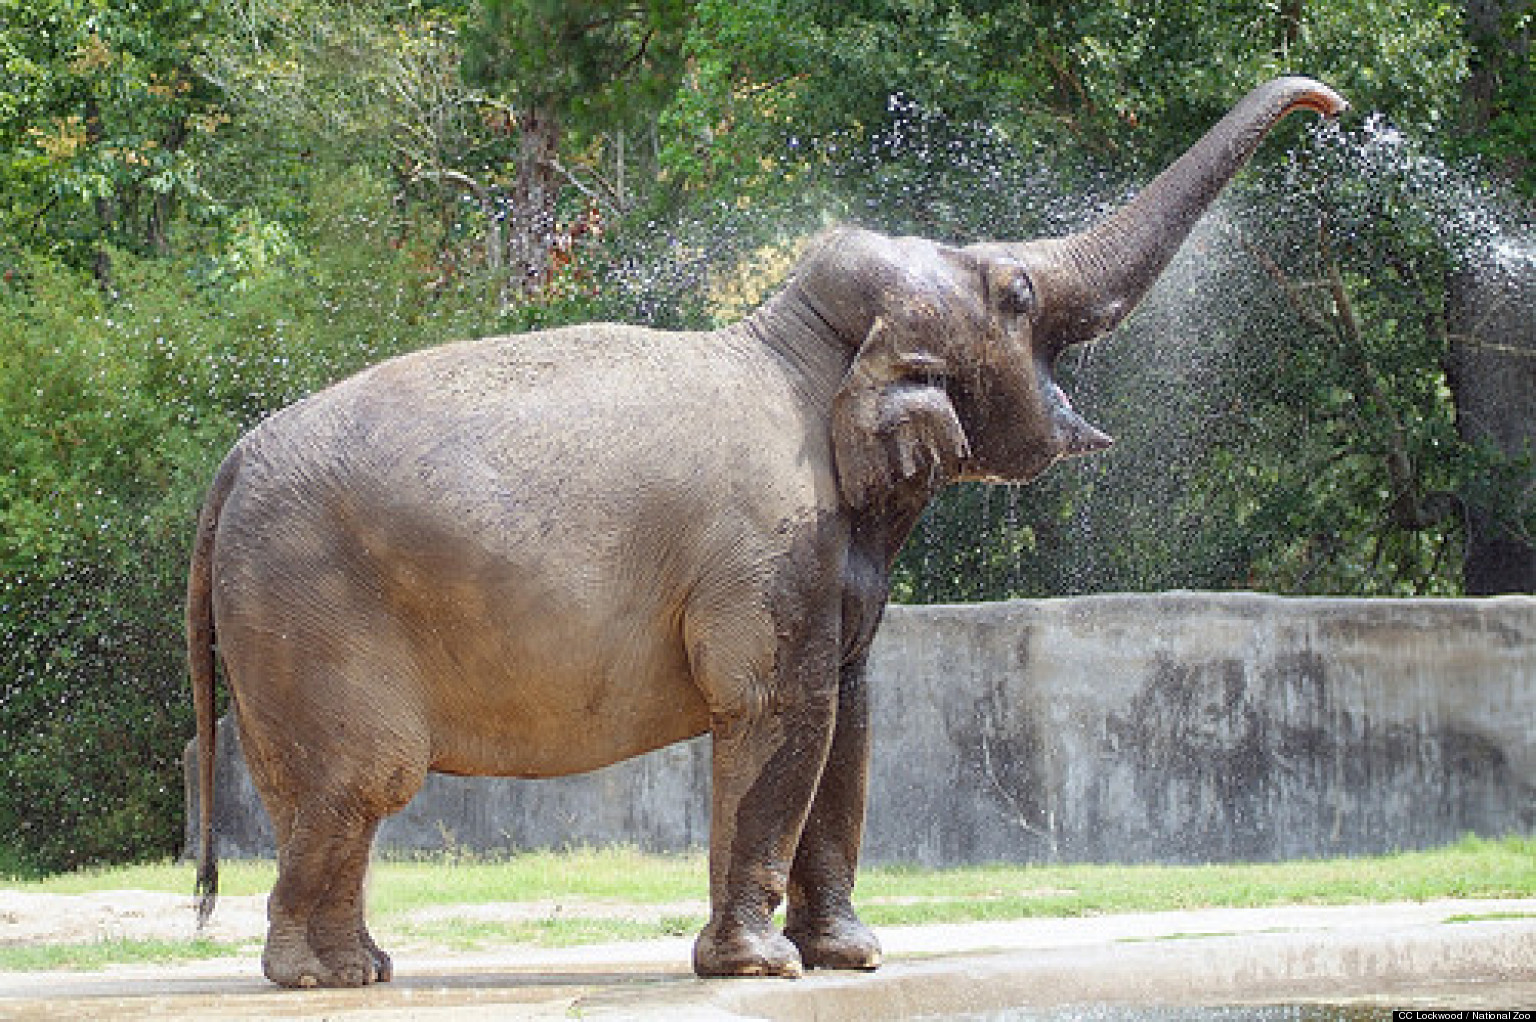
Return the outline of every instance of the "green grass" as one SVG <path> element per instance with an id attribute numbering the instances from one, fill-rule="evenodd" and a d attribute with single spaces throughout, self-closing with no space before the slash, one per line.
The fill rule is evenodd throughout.
<path id="1" fill-rule="evenodd" d="M 863 918 L 876 926 L 1087 915 L 1199 908 L 1413 901 L 1447 898 L 1536 897 L 1536 838 L 1466 839 L 1443 849 L 1367 858 L 1202 866 L 1100 865 L 1034 866 L 1004 865 L 938 870 L 903 867 L 872 868 L 861 872 L 857 898 Z M 652 855 L 627 848 L 520 854 L 503 858 L 456 855 L 432 859 L 379 861 L 370 876 L 370 916 L 382 941 L 402 938 L 466 950 L 518 943 L 556 946 L 693 933 L 704 921 L 701 914 L 654 909 L 637 919 L 589 918 L 580 913 L 582 902 L 609 902 L 648 907 L 703 901 L 707 896 L 707 861 L 702 854 Z M 248 952 L 248 946 L 203 942 L 113 940 L 90 944 L 0 947 L 0 969 L 94 968 L 107 962 L 155 962 Z M 189 894 L 194 870 L 186 863 L 163 863 L 81 872 L 7 885 L 24 891 L 65 894 L 135 889 Z M 411 913 L 430 906 L 553 901 L 564 907 L 543 917 L 514 921 L 418 920 Z M 232 861 L 221 864 L 221 894 L 265 894 L 275 876 L 271 863 Z"/>
<path id="2" fill-rule="evenodd" d="M 370 910 L 383 914 L 405 912 L 425 906 L 569 898 L 604 899 L 643 904 L 707 899 L 708 882 L 707 861 L 703 853 L 652 855 L 628 847 L 554 852 L 534 852 L 505 857 L 456 856 L 445 863 L 442 859 L 390 860 L 377 861 L 370 875 Z"/>
<path id="3" fill-rule="evenodd" d="M 381 924 L 377 930 L 381 942 L 387 947 L 394 938 L 462 951 L 485 950 L 508 945 L 525 945 L 541 947 L 567 947 L 606 942 L 655 939 L 662 937 L 692 937 L 705 924 L 706 916 L 700 914 L 696 916 L 669 916 L 653 921 L 551 915 L 545 918 L 507 922 L 444 920 L 423 923 Z"/>
<path id="4" fill-rule="evenodd" d="M 1446 917 L 1442 922 L 1449 924 L 1494 921 L 1508 921 L 1513 920 L 1536 919 L 1536 913 L 1528 912 L 1510 911 L 1508 912 L 1497 912 L 1466 914 L 1459 914 Z"/>
<path id="5" fill-rule="evenodd" d="M 1438 898 L 1536 897 L 1536 838 L 1508 838 L 1496 841 L 1468 838 L 1443 849 L 1368 858 L 1190 866 L 1008 866 L 939 871 L 880 869 L 864 872 L 860 882 L 861 913 L 872 924 L 918 923 L 1070 916 L 1215 907 L 1251 907 L 1296 904 L 1336 904 L 1428 900 Z M 880 904 L 880 898 L 898 895 L 935 897 L 934 901 L 905 905 Z"/>
<path id="6" fill-rule="evenodd" d="M 195 870 L 189 862 L 162 861 L 158 862 L 106 868 L 89 868 L 35 880 L 0 879 L 0 887 L 35 893 L 78 894 L 122 890 L 140 890 L 191 895 Z M 220 893 L 234 895 L 266 894 L 276 878 L 275 864 L 271 861 L 249 860 L 226 860 L 219 863 Z"/>
<path id="7" fill-rule="evenodd" d="M 236 955 L 255 950 L 255 945 L 218 942 L 204 939 L 180 940 L 152 940 L 125 938 L 111 938 L 87 942 L 0 946 L 0 971 L 98 970 L 109 965 L 142 964 L 163 964 Z"/>

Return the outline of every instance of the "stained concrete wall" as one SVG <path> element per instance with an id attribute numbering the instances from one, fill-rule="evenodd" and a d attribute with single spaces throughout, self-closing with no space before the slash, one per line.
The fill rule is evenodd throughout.
<path id="1" fill-rule="evenodd" d="M 968 606 L 891 607 L 871 655 L 875 739 L 865 861 L 953 864 L 993 861 L 1222 861 L 1376 852 L 1438 845 L 1468 833 L 1536 833 L 1536 598 L 1429 600 L 1294 599 L 1251 594 L 1173 594 L 1102 596 Z M 709 746 L 703 738 L 588 775 L 542 782 L 433 776 L 409 807 L 382 826 L 378 846 L 387 849 L 519 849 L 622 842 L 656 850 L 698 847 L 708 839 Z M 222 729 L 216 809 L 223 855 L 271 854 L 271 832 L 233 743 L 233 727 Z"/>

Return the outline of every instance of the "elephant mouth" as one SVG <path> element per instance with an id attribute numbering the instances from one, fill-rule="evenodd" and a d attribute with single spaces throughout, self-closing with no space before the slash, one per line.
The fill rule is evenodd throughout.
<path id="1" fill-rule="evenodd" d="M 994 408 L 995 417 L 981 423 L 971 435 L 983 439 L 960 464 L 957 479 L 970 482 L 1018 484 L 1031 481 L 1060 459 L 1090 454 L 1110 447 L 1115 442 L 1111 436 L 1086 421 L 1074 407 L 1070 398 L 1042 366 L 1037 379 L 1036 399 L 1004 409 Z M 1009 424 L 1000 430 L 988 424 L 1001 425 L 1005 419 Z"/>
<path id="2" fill-rule="evenodd" d="M 1052 428 L 1054 444 L 1060 457 L 1085 455 L 1106 449 L 1115 443 L 1111 436 L 1090 423 L 1077 412 L 1065 391 L 1053 380 L 1047 379 L 1045 387 L 1045 399 Z"/>

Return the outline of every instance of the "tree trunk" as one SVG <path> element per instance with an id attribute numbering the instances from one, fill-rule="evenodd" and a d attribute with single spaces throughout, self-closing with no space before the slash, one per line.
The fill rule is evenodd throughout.
<path id="1" fill-rule="evenodd" d="M 503 300 L 535 291 L 547 281 L 556 224 L 556 205 L 559 189 L 557 158 L 560 135 L 559 123 L 553 111 L 534 107 L 523 112 L 518 119 L 520 137 L 517 175 L 513 185 L 505 241 L 507 248 L 508 290 Z"/>
<path id="2" fill-rule="evenodd" d="M 1508 89 L 1527 62 L 1531 43 L 1531 24 L 1518 16 L 1530 9 L 1531 0 L 1464 0 L 1464 33 L 1472 48 L 1467 75 L 1462 84 L 1461 127 L 1463 134 L 1474 138 L 1489 129 L 1496 118 L 1519 116 L 1520 92 Z M 1513 179 L 1524 173 L 1532 156 L 1511 151 L 1503 157 L 1509 162 L 1502 170 Z"/>
<path id="3" fill-rule="evenodd" d="M 1504 76 L 1525 60 L 1529 44 L 1529 36 L 1509 31 L 1509 21 L 1529 0 L 1464 0 L 1464 31 L 1474 50 L 1463 85 L 1465 129 L 1472 134 L 1487 128 L 1494 112 L 1494 103 Z"/>
<path id="4" fill-rule="evenodd" d="M 1447 372 L 1457 412 L 1457 428 L 1467 442 L 1486 444 L 1510 460 L 1536 455 L 1536 321 L 1529 311 L 1536 306 L 1536 268 L 1526 261 L 1511 257 L 1506 264 L 1491 260 L 1487 266 L 1455 276 L 1448 291 L 1447 322 L 1450 338 Z M 1494 489 L 1493 500 L 1478 490 L 1466 498 L 1467 543 L 1463 583 L 1468 594 L 1536 593 L 1536 548 L 1525 526 L 1536 498 L 1536 472 L 1527 461 L 1525 469 Z"/>
<path id="5" fill-rule="evenodd" d="M 1458 430 L 1466 441 L 1487 443 L 1506 457 L 1536 456 L 1536 322 L 1530 311 L 1536 304 L 1536 268 L 1525 253 L 1512 252 L 1501 260 L 1492 245 L 1486 263 L 1453 277 L 1447 298 L 1447 326 L 1451 335 L 1447 371 L 1457 411 Z M 1472 493 L 1466 497 L 1467 545 L 1464 575 L 1465 590 L 1472 595 L 1536 591 L 1536 545 L 1524 525 L 1536 496 L 1536 472 L 1527 461 L 1527 471 L 1504 482 L 1495 501 Z M 1475 135 L 1491 123 L 1503 78 L 1528 52 L 1529 36 L 1509 32 L 1509 18 L 1528 0 L 1464 0 L 1465 30 L 1474 52 L 1463 88 L 1464 131 Z"/>
<path id="6" fill-rule="evenodd" d="M 1274 48 L 1275 55 L 1282 58 L 1287 58 L 1300 39 L 1305 11 L 1305 0 L 1281 0 L 1276 26 L 1276 42 Z"/>
<path id="7" fill-rule="evenodd" d="M 109 295 L 113 293 L 113 273 L 110 240 L 118 214 L 117 205 L 110 196 L 98 196 L 93 203 L 97 221 L 97 237 L 92 268 L 98 286 L 102 292 Z M 88 97 L 85 102 L 86 136 L 86 145 L 93 147 L 99 144 L 104 136 L 99 105 L 94 97 Z"/>
<path id="8" fill-rule="evenodd" d="M 150 191 L 150 202 L 145 224 L 145 241 L 150 250 L 161 256 L 171 254 L 170 227 L 175 209 L 174 193 L 170 190 Z M 162 151 L 173 154 L 178 153 L 187 141 L 189 127 L 184 117 L 173 121 L 160 141 Z"/>

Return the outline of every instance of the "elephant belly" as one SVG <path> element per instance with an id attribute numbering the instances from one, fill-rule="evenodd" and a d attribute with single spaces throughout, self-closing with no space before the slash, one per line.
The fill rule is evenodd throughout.
<path id="1" fill-rule="evenodd" d="M 590 771 L 706 732 L 709 724 L 709 710 L 692 680 L 681 639 L 659 626 L 596 620 L 574 622 L 568 612 L 551 621 L 536 613 L 488 630 L 472 627 L 450 630 L 447 646 L 423 658 L 421 683 L 428 698 L 433 770 L 451 774 L 550 777 Z"/>
<path id="2" fill-rule="evenodd" d="M 655 588 L 640 598 L 614 599 L 622 584 L 568 567 L 560 558 L 460 557 L 449 542 L 418 544 L 413 556 L 402 543 L 386 543 L 387 517 L 374 517 L 369 535 L 335 529 L 334 521 L 263 513 L 259 530 L 231 515 L 222 538 L 215 600 L 222 654 L 242 712 L 304 745 L 314 746 L 344 724 L 350 733 L 425 733 L 430 769 L 451 774 L 544 777 L 589 771 L 705 732 L 709 711 L 691 676 L 680 629 Z"/>
<path id="3" fill-rule="evenodd" d="M 489 574 L 506 582 L 489 582 L 455 570 L 439 570 L 435 584 L 395 598 L 393 608 L 410 637 L 428 701 L 435 771 L 453 773 L 543 777 L 588 771 L 700 734 L 708 727 L 708 710 L 692 676 L 676 609 L 675 586 L 653 577 L 641 580 L 609 567 L 614 556 L 595 557 L 547 535 L 542 544 L 530 540 L 500 551 Z"/>

